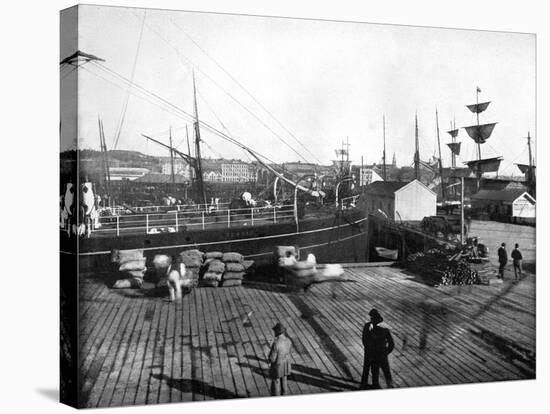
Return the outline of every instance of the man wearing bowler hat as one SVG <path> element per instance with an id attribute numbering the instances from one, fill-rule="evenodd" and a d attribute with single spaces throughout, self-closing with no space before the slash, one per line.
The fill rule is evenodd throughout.
<path id="1" fill-rule="evenodd" d="M 279 321 L 273 328 L 275 339 L 271 347 L 269 356 L 271 384 L 271 395 L 285 395 L 287 392 L 287 378 L 291 371 L 290 352 L 292 345 L 291 341 L 286 335 L 286 329 Z"/>
<path id="2" fill-rule="evenodd" d="M 386 382 L 388 388 L 393 388 L 393 383 L 389 365 L 388 356 L 394 349 L 394 342 L 389 329 L 378 325 L 384 321 L 377 309 L 373 309 L 369 312 L 370 322 L 366 323 L 363 330 L 362 339 L 365 351 L 364 356 L 364 363 L 361 384 L 361 389 L 368 389 L 368 382 L 369 370 L 372 370 L 372 379 L 373 383 L 372 388 L 379 389 L 379 369 L 382 369 Z"/>

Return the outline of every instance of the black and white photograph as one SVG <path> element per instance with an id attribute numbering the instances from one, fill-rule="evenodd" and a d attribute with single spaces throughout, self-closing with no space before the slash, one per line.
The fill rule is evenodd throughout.
<path id="1" fill-rule="evenodd" d="M 385 393 L 391 400 L 403 388 L 537 379 L 536 312 L 537 147 L 537 37 L 533 33 L 385 24 L 330 20 L 77 4 L 60 12 L 59 84 L 60 88 L 59 149 L 60 330 L 60 402 L 82 409 L 341 392 Z"/>

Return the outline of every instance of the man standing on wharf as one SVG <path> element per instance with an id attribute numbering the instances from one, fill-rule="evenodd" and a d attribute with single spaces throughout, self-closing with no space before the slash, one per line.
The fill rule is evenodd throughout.
<path id="1" fill-rule="evenodd" d="M 515 279 L 517 282 L 522 276 L 522 255 L 519 249 L 519 244 L 515 243 L 515 249 L 512 251 L 511 256 L 513 260 L 513 263 Z M 518 276 L 518 272 L 519 274 L 519 279 Z"/>
<path id="2" fill-rule="evenodd" d="M 503 243 L 502 243 L 500 248 L 498 250 L 499 270 L 499 278 L 503 280 L 504 274 L 504 269 L 507 263 L 508 258 L 507 253 L 505 248 L 507 244 Z"/>
<path id="3" fill-rule="evenodd" d="M 281 323 L 277 323 L 273 328 L 275 339 L 271 347 L 269 356 L 271 384 L 271 395 L 275 396 L 280 395 L 285 395 L 287 391 L 287 378 L 291 371 L 290 352 L 292 345 L 291 341 L 286 335 L 286 330 Z"/>
<path id="4" fill-rule="evenodd" d="M 363 330 L 362 339 L 365 351 L 363 371 L 360 389 L 368 389 L 368 382 L 369 370 L 372 370 L 372 378 L 373 384 L 372 388 L 379 389 L 379 369 L 382 368 L 386 382 L 388 388 L 393 388 L 393 383 L 389 365 L 388 356 L 394 349 L 394 342 L 389 329 L 378 325 L 384 321 L 382 317 L 376 309 L 372 309 L 369 313 L 371 322 L 366 323 Z"/>

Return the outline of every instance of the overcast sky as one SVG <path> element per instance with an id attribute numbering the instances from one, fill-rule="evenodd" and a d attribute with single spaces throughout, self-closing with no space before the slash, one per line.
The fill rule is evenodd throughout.
<path id="1" fill-rule="evenodd" d="M 421 158 L 426 160 L 436 152 L 435 108 L 438 107 L 444 164 L 450 165 L 450 153 L 444 143 L 451 141 L 447 132 L 451 120 L 456 119 L 457 126 L 472 125 L 476 118 L 464 106 L 475 102 L 476 86 L 481 87 L 480 101 L 492 100 L 488 110 L 481 115 L 481 122 L 498 122 L 491 138 L 482 149 L 482 157 L 503 155 L 501 174 L 520 174 L 511 163 L 528 161 L 525 138 L 529 130 L 535 142 L 535 35 L 400 26 L 209 14 L 93 6 L 81 6 L 79 13 L 79 49 L 105 59 L 105 67 L 129 79 L 137 56 L 133 82 L 192 114 L 192 68 L 196 73 L 200 118 L 277 162 L 300 160 L 297 152 L 309 161 L 328 163 L 335 157 L 334 150 L 349 136 L 352 161 L 379 162 L 382 151 L 382 115 L 386 116 L 387 157 L 389 161 L 395 151 L 398 165 L 411 165 L 414 151 L 414 115 L 418 111 Z M 79 147 L 99 149 L 97 116 L 103 120 L 108 148 L 113 148 L 118 124 L 129 89 L 117 78 L 90 63 L 79 68 Z M 167 129 L 172 126 L 175 145 L 182 143 L 189 120 L 158 107 L 158 102 L 138 97 L 134 88 L 130 94 L 117 149 L 129 149 L 155 155 L 167 155 L 166 151 L 140 137 L 142 132 L 168 143 Z M 204 156 L 248 159 L 244 151 L 206 131 L 202 131 Z M 463 148 L 459 162 L 475 158 L 475 146 L 462 129 L 459 135 Z M 61 67 L 61 82 L 69 82 L 75 73 Z M 259 106 L 258 101 L 283 125 L 284 129 Z M 62 135 L 75 134 L 62 123 Z M 247 94 L 227 73 L 240 83 L 253 97 Z M 61 50 L 62 59 L 73 51 Z M 301 146 L 288 131 L 300 140 Z"/>

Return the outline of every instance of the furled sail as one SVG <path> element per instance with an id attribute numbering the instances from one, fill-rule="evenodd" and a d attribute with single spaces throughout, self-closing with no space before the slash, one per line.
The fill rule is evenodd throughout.
<path id="1" fill-rule="evenodd" d="M 502 157 L 493 157 L 495 158 L 490 158 L 470 161 L 465 163 L 472 171 L 482 173 L 493 172 L 497 172 L 499 168 L 500 164 L 502 160 Z"/>
<path id="2" fill-rule="evenodd" d="M 453 142 L 451 143 L 447 143 L 448 148 L 449 147 L 453 154 L 458 155 L 460 155 L 461 143 L 462 142 Z"/>
<path id="3" fill-rule="evenodd" d="M 456 138 L 458 134 L 459 130 L 460 129 L 454 129 L 446 132 L 451 135 L 452 138 Z"/>
<path id="4" fill-rule="evenodd" d="M 469 105 L 466 105 L 469 110 L 473 113 L 480 113 L 486 110 L 490 103 L 490 101 L 486 102 Z"/>
<path id="5" fill-rule="evenodd" d="M 486 142 L 486 141 L 491 135 L 496 124 L 497 123 L 488 123 L 490 124 L 485 124 L 469 126 L 464 128 L 470 137 L 478 144 L 482 144 Z"/>

